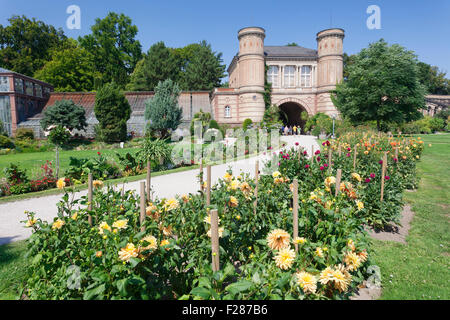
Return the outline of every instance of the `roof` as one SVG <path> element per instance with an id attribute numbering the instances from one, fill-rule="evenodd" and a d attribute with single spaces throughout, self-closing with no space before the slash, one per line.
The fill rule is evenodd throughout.
<path id="1" fill-rule="evenodd" d="M 15 73 L 15 72 L 5 69 L 1 67 L 0 68 L 0 73 Z"/>
<path id="2" fill-rule="evenodd" d="M 313 49 L 310 49 L 299 46 L 264 46 L 265 57 L 281 57 L 300 58 L 304 57 L 313 58 L 317 58 L 317 51 Z"/>

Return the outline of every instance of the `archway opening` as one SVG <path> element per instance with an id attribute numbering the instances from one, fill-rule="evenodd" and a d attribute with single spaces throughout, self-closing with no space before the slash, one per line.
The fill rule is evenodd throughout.
<path id="1" fill-rule="evenodd" d="M 306 118 L 302 120 L 302 112 L 307 113 L 306 109 L 301 105 L 294 102 L 287 102 L 279 105 L 280 113 L 280 120 L 283 122 L 284 126 L 301 127 L 301 133 L 304 133 L 304 129 L 306 122 Z"/>

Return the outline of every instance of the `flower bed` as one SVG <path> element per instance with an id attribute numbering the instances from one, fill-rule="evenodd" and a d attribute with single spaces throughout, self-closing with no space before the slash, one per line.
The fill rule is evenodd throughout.
<path id="1" fill-rule="evenodd" d="M 190 194 L 171 199 L 160 199 L 147 203 L 145 219 L 141 226 L 139 219 L 139 197 L 133 192 L 121 192 L 98 184 L 94 193 L 91 211 L 86 197 L 73 201 L 67 193 L 58 206 L 58 216 L 52 224 L 35 218 L 33 213 L 28 213 L 27 226 L 34 229 L 29 242 L 29 254 L 33 266 L 24 292 L 31 299 L 310 299 L 347 299 L 369 275 L 370 257 L 370 242 L 364 228 L 372 216 L 371 209 L 379 199 L 369 197 L 369 193 L 377 189 L 378 161 L 367 168 L 363 157 L 370 155 L 362 152 L 358 159 L 358 175 L 345 165 L 347 160 L 346 154 L 337 157 L 330 172 L 326 173 L 324 160 L 311 162 L 303 151 L 292 150 L 276 155 L 280 169 L 261 176 L 258 182 L 257 204 L 255 208 L 255 181 L 246 174 L 234 175 L 230 171 L 211 189 L 211 205 L 207 207 L 203 193 Z M 211 217 L 209 212 L 217 208 L 219 215 L 220 270 L 213 273 L 211 265 Z M 400 191 L 408 184 L 394 171 L 388 171 L 390 177 L 386 186 L 385 202 L 394 203 L 388 194 Z M 298 220 L 299 236 L 293 239 L 293 187 L 292 182 L 297 176 L 299 184 Z M 339 165 L 343 172 L 339 195 L 335 196 L 336 179 L 332 174 Z M 372 172 L 377 172 L 370 184 L 366 184 L 363 179 Z M 376 160 L 382 150 L 372 151 L 371 157 Z M 407 156 L 414 155 L 415 150 L 408 149 Z M 89 225 L 89 215 L 94 223 Z"/>

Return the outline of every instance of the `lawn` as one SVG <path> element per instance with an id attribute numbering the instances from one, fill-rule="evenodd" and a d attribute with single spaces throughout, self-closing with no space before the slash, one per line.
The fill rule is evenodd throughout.
<path id="1" fill-rule="evenodd" d="M 4 176 L 3 168 L 7 167 L 11 162 L 27 170 L 28 175 L 32 175 L 41 171 L 40 166 L 48 160 L 55 164 L 55 152 L 50 151 L 48 152 L 44 152 L 22 153 L 3 155 L 0 156 L 0 178 Z M 106 157 L 117 160 L 116 153 L 125 154 L 128 152 L 133 153 L 137 152 L 139 148 L 126 148 L 122 149 L 89 150 L 74 150 L 60 151 L 60 171 L 63 175 L 64 172 L 69 166 L 70 157 L 83 158 L 89 158 L 97 156 L 97 152 L 101 153 Z"/>
<path id="2" fill-rule="evenodd" d="M 381 268 L 383 291 L 381 299 L 450 299 L 450 251 L 449 247 L 450 241 L 450 230 L 449 225 L 450 213 L 450 193 L 449 189 L 450 181 L 449 175 L 450 167 L 450 134 L 442 134 L 438 135 L 421 135 L 426 147 L 421 160 L 418 164 L 418 170 L 421 180 L 417 192 L 405 192 L 404 196 L 406 201 L 410 203 L 415 214 L 407 240 L 407 245 L 383 241 L 374 241 L 374 259 L 377 265 Z"/>

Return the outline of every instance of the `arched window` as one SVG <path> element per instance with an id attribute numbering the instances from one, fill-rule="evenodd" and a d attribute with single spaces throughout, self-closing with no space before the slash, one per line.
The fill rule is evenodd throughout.
<path id="1" fill-rule="evenodd" d="M 225 106 L 225 110 L 224 114 L 225 118 L 230 118 L 231 116 L 231 107 L 229 106 Z"/>

